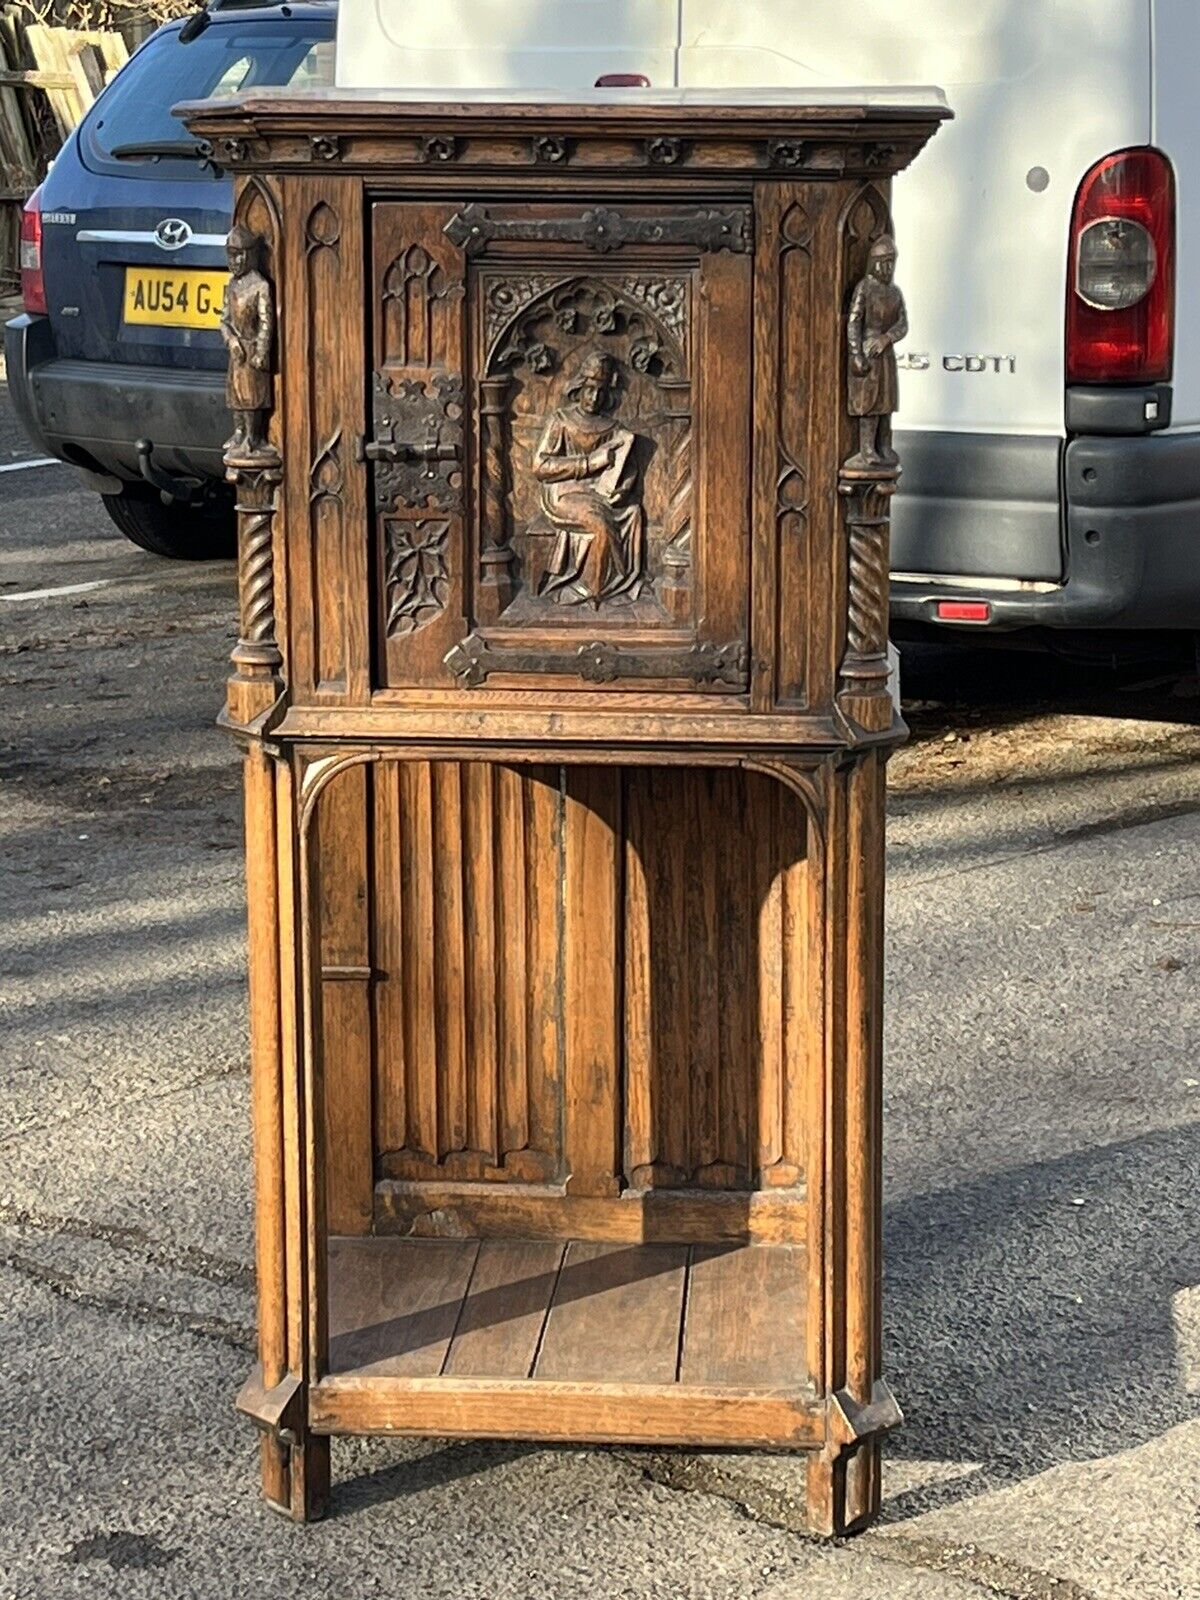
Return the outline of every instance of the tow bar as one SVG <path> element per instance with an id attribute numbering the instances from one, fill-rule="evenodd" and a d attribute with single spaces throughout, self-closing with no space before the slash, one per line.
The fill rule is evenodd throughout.
<path id="1" fill-rule="evenodd" d="M 139 469 L 143 478 L 160 492 L 165 501 L 180 501 L 188 505 L 199 505 L 205 497 L 200 486 L 166 471 L 153 462 L 153 442 L 145 437 L 134 442 Z"/>

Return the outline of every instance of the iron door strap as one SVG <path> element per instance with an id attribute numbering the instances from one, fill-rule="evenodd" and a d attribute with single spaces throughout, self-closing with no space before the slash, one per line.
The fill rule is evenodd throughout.
<path id="1" fill-rule="evenodd" d="M 464 393 L 463 379 L 457 374 L 437 373 L 428 380 L 407 377 L 391 380 L 378 371 L 373 378 L 373 420 L 375 437 L 361 446 L 361 458 L 374 465 L 374 500 L 378 512 L 401 508 L 453 511 L 462 507 L 462 479 Z"/>

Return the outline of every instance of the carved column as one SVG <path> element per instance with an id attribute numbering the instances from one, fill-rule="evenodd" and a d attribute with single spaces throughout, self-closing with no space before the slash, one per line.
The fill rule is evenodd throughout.
<path id="1" fill-rule="evenodd" d="M 230 656 L 235 671 L 229 683 L 227 705 L 231 720 L 247 723 L 275 703 L 283 689 L 282 657 L 275 635 L 273 529 L 283 468 L 277 454 L 251 461 L 227 457 L 227 478 L 235 485 L 238 538 L 240 636 Z"/>
<path id="2" fill-rule="evenodd" d="M 894 714 L 888 683 L 889 550 L 889 504 L 901 473 L 892 445 L 891 419 L 897 405 L 897 362 L 894 347 L 908 334 L 905 299 L 894 281 L 897 251 L 890 233 L 882 230 L 871 242 L 864 258 L 865 272 L 854 287 L 846 322 L 847 391 L 848 410 L 857 425 L 858 449 L 841 465 L 838 488 L 844 505 L 847 536 L 847 640 L 839 672 L 837 704 L 848 721 L 867 732 L 886 732 L 891 728 Z M 866 209 L 874 212 L 869 196 Z"/>
<path id="3" fill-rule="evenodd" d="M 691 385 L 688 380 L 663 380 L 659 382 L 667 403 L 670 419 L 669 481 L 663 561 L 662 599 L 674 616 L 685 619 L 688 611 L 688 594 L 692 580 L 692 421 L 690 406 Z"/>
<path id="4" fill-rule="evenodd" d="M 893 716 L 888 657 L 890 505 L 900 473 L 897 467 L 881 466 L 866 473 L 847 465 L 839 476 L 839 494 L 844 501 L 848 568 L 846 649 L 839 669 L 838 706 L 846 717 L 866 731 L 883 732 L 891 727 Z"/>
<path id="5" fill-rule="evenodd" d="M 282 656 L 275 636 L 273 530 L 283 466 L 277 450 L 266 435 L 274 405 L 273 362 L 275 343 L 275 298 L 272 283 L 260 268 L 264 243 L 262 235 L 238 223 L 227 238 L 230 273 L 223 300 L 220 329 L 230 359 L 227 392 L 235 429 L 225 449 L 226 478 L 235 486 L 238 533 L 240 635 L 231 657 L 234 669 L 226 697 L 229 720 L 246 725 L 270 709 L 283 691 Z"/>
<path id="6" fill-rule="evenodd" d="M 481 481 L 481 522 L 480 559 L 482 591 L 480 598 L 481 619 L 485 621 L 495 621 L 513 600 L 515 589 L 515 553 L 508 539 L 507 515 L 508 485 L 508 450 L 506 436 L 507 409 L 511 379 L 507 373 L 480 380 Z"/>

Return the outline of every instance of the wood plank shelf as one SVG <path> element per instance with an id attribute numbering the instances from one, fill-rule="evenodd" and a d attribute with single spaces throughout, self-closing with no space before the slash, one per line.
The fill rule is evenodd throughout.
<path id="1" fill-rule="evenodd" d="M 516 1378 L 708 1386 L 722 1384 L 758 1389 L 791 1388 L 804 1368 L 805 1252 L 801 1246 L 641 1244 L 506 1239 L 428 1240 L 356 1237 L 332 1239 L 329 1250 L 329 1373 L 335 1376 Z"/>
<path id="2" fill-rule="evenodd" d="M 309 1419 L 317 1430 L 578 1438 L 709 1443 L 777 1444 L 781 1437 L 810 1448 L 822 1438 L 823 1411 L 810 1384 L 796 1382 L 804 1367 L 805 1252 L 801 1246 L 639 1244 L 507 1239 L 422 1240 L 335 1237 L 329 1246 L 329 1375 L 312 1390 Z"/>

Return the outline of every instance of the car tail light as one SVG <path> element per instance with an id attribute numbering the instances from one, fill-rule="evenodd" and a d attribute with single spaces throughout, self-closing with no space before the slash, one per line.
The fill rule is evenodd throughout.
<path id="1" fill-rule="evenodd" d="M 989 603 L 973 601 L 938 601 L 935 609 L 938 620 L 984 624 L 990 621 L 991 608 Z"/>
<path id="2" fill-rule="evenodd" d="M 40 188 L 31 195 L 22 213 L 20 236 L 20 265 L 22 298 L 25 311 L 32 314 L 45 314 L 48 309 L 43 272 L 42 249 L 42 222 L 40 202 Z"/>
<path id="3" fill-rule="evenodd" d="M 1163 153 L 1146 147 L 1114 153 L 1097 162 L 1085 176 L 1076 194 L 1072 221 L 1066 333 L 1068 382 L 1156 382 L 1171 376 L 1174 323 L 1175 187 L 1172 167 Z"/>

